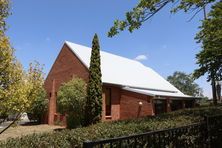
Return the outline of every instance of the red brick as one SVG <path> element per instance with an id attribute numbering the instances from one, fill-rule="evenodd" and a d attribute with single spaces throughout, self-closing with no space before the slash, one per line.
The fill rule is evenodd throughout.
<path id="1" fill-rule="evenodd" d="M 137 118 L 145 116 L 150 116 L 154 115 L 153 113 L 153 109 L 152 98 L 149 96 L 144 95 L 128 91 L 122 90 L 121 94 L 120 103 L 120 119 L 124 119 Z M 139 102 L 142 102 L 142 106 L 139 105 Z"/>
<path id="2" fill-rule="evenodd" d="M 56 92 L 58 92 L 59 88 L 61 85 L 61 84 L 70 80 L 75 76 L 79 77 L 85 80 L 86 81 L 88 81 L 88 70 L 83 64 L 74 54 L 69 48 L 67 45 L 64 45 L 56 60 L 51 69 L 46 79 L 45 84 L 45 88 L 48 95 L 49 103 L 49 107 L 48 124 L 54 124 L 54 115 L 56 112 Z M 51 99 L 50 96 L 50 92 L 51 94 Z"/>

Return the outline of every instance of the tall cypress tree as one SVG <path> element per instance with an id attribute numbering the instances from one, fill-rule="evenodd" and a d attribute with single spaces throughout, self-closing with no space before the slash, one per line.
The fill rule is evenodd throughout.
<path id="1" fill-rule="evenodd" d="M 99 40 L 97 34 L 95 34 L 92 43 L 92 47 L 90 64 L 89 71 L 89 80 L 87 90 L 87 97 L 85 109 L 85 125 L 89 125 L 97 122 L 101 119 L 102 107 L 102 83 L 101 79 L 102 73 L 101 75 L 100 60 L 100 51 Z"/>

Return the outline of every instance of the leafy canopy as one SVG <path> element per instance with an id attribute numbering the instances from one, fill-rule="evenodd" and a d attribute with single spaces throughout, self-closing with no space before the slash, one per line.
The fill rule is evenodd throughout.
<path id="1" fill-rule="evenodd" d="M 40 89 L 42 92 L 42 88 L 44 80 L 41 69 L 39 69 L 38 65 L 33 65 L 35 66 L 30 65 L 30 68 L 28 72 L 24 71 L 22 66 L 16 58 L 14 54 L 15 50 L 11 46 L 8 38 L 5 33 L 7 28 L 6 23 L 6 19 L 10 13 L 9 10 L 10 9 L 9 0 L 0 0 L 0 117 L 5 119 L 8 115 L 13 114 L 17 114 L 16 119 L 4 129 L 0 133 L 1 134 L 11 126 L 19 117 L 22 112 L 27 112 L 31 107 L 36 99 L 39 95 Z"/>
<path id="2" fill-rule="evenodd" d="M 83 111 L 83 106 L 85 105 L 86 89 L 86 83 L 80 78 L 73 78 L 73 79 L 66 83 L 62 84 L 62 85 L 59 89 L 58 94 L 57 101 L 59 109 L 60 112 L 62 113 L 77 112 L 82 113 Z"/>
<path id="3" fill-rule="evenodd" d="M 208 76 L 207 81 L 211 81 L 213 98 L 213 101 L 216 106 L 217 102 L 217 99 L 220 100 L 220 87 L 216 87 L 216 81 L 221 81 L 222 79 L 222 27 L 222 1 L 220 1 L 213 5 L 207 19 L 203 21 L 201 26 L 200 27 L 201 31 L 197 33 L 196 37 L 197 43 L 201 43 L 202 50 L 197 54 L 196 55 L 197 62 L 196 63 L 200 66 L 194 72 L 194 74 L 195 78 L 199 78 L 201 76 L 205 74 Z"/>
<path id="4" fill-rule="evenodd" d="M 10 1 L 8 0 L 0 0 L 0 35 L 2 38 L 2 33 L 3 35 L 6 29 L 6 18 L 9 16 L 10 12 L 9 13 L 10 5 Z"/>
<path id="5" fill-rule="evenodd" d="M 20 63 L 17 60 L 14 55 L 14 49 L 11 48 L 8 38 L 4 36 L 4 34 L 3 33 L 0 39 L 0 90 L 0 115 L 8 113 L 6 114 L 12 113 L 23 110 L 27 107 L 26 102 L 27 102 L 26 98 L 26 94 L 25 81 L 25 74 Z"/>
<path id="6" fill-rule="evenodd" d="M 39 123 L 41 119 L 45 112 L 46 110 L 47 112 L 48 99 L 46 99 L 46 94 L 43 84 L 44 86 L 44 76 L 43 69 L 38 62 L 33 62 L 35 63 L 30 63 L 30 66 L 28 72 L 26 76 L 27 94 L 27 98 L 29 99 L 30 103 L 30 104 L 26 111 L 31 119 L 33 120 L 37 120 Z"/>
<path id="7" fill-rule="evenodd" d="M 20 63 L 19 63 L 14 55 L 14 50 L 10 45 L 8 37 L 7 38 L 5 34 L 6 28 L 6 18 L 8 17 L 9 13 L 9 0 L 0 0 L 0 116 L 5 116 L 6 118 L 8 114 L 22 111 L 23 110 L 27 107 L 26 93 L 26 89 L 27 88 L 23 87 L 25 83 L 24 78 L 25 74 Z"/>
<path id="8" fill-rule="evenodd" d="M 30 120 L 34 120 L 38 122 L 39 123 L 40 123 L 42 119 L 48 108 L 48 99 L 46 99 L 46 92 L 44 88 L 42 87 L 41 91 L 40 89 L 38 95 L 36 97 L 32 102 L 29 109 L 27 111 L 28 117 Z"/>
<path id="9" fill-rule="evenodd" d="M 123 20 L 115 20 L 113 25 L 110 29 L 108 33 L 108 37 L 112 37 L 116 35 L 121 31 L 128 29 L 128 31 L 132 32 L 136 29 L 140 28 L 141 25 L 157 13 L 168 4 L 171 4 L 172 6 L 171 12 L 174 13 L 179 12 L 177 11 L 182 10 L 185 12 L 195 12 L 194 16 L 200 11 L 202 10 L 205 5 L 213 2 L 216 0 L 139 0 L 138 4 L 130 11 L 125 13 L 125 19 Z"/>
<path id="10" fill-rule="evenodd" d="M 202 25 L 200 26 L 200 30 L 197 34 L 195 39 L 198 41 L 196 42 L 201 44 L 202 49 L 196 56 L 197 61 L 196 63 L 200 66 L 194 71 L 194 75 L 196 79 L 205 74 L 209 75 L 208 76 L 208 81 L 214 80 L 221 81 L 222 79 L 222 1 L 219 1 L 221 2 L 217 2 L 213 7 L 212 5 L 212 10 L 210 11 L 208 19 L 202 21 Z"/>
<path id="11" fill-rule="evenodd" d="M 175 71 L 177 72 L 174 72 L 172 76 L 168 76 L 167 78 L 167 82 L 168 81 L 181 91 L 185 94 L 198 97 L 203 96 L 202 91 L 202 90 L 194 81 L 194 79 L 193 79 L 191 74 L 187 74 L 183 72 Z"/>
<path id="12" fill-rule="evenodd" d="M 70 128 L 74 128 L 83 124 L 84 114 L 84 109 L 86 101 L 86 83 L 80 78 L 74 78 L 68 82 L 63 84 L 59 89 L 58 93 L 57 102 L 59 110 L 59 112 L 69 115 L 67 117 L 67 127 Z"/>

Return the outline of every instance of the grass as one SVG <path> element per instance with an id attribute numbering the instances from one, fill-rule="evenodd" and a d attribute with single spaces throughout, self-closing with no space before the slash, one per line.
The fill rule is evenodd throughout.
<path id="1" fill-rule="evenodd" d="M 13 127 L 11 127 L 4 132 L 5 133 L 0 134 L 0 141 L 3 140 L 5 140 L 9 138 L 14 138 L 35 133 L 39 133 L 52 132 L 57 129 L 60 129 L 64 127 L 58 126 L 50 126 L 46 124 L 42 124 L 40 125 L 21 125 Z"/>

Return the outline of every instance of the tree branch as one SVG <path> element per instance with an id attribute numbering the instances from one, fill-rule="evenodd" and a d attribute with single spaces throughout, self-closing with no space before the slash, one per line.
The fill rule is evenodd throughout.
<path id="1" fill-rule="evenodd" d="M 155 9 L 157 10 L 151 13 L 147 13 L 149 14 L 144 18 L 146 19 L 144 19 L 140 22 L 145 22 L 146 21 L 156 14 L 158 12 L 167 4 L 168 4 L 169 1 L 164 2 L 158 9 Z M 150 16 L 149 17 L 149 15 L 150 15 Z"/>
<path id="2" fill-rule="evenodd" d="M 10 127 L 20 118 L 21 114 L 22 113 L 18 113 L 18 114 L 15 119 L 14 119 L 12 123 L 10 123 L 7 127 L 3 129 L 0 133 L 1 134 L 4 132 Z"/>
<path id="3" fill-rule="evenodd" d="M 195 16 L 202 10 L 204 9 L 202 8 L 197 11 L 195 13 L 187 22 L 188 22 L 192 21 Z"/>

